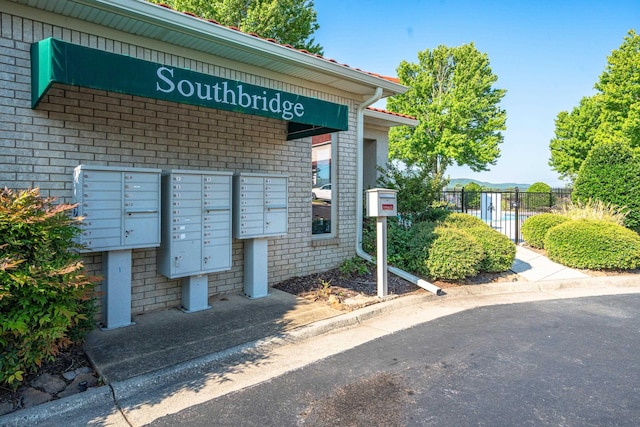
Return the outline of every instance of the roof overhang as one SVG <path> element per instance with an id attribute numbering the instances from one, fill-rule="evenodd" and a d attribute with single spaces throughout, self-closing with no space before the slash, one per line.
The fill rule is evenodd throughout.
<path id="1" fill-rule="evenodd" d="M 366 98 L 378 87 L 382 88 L 384 97 L 404 93 L 407 88 L 397 83 L 325 58 L 305 52 L 199 18 L 141 0 L 7 0 L 7 1 L 45 11 L 149 39 L 171 44 L 183 48 L 190 49 L 240 63 L 262 68 L 285 76 L 289 76 L 315 83 Z"/>
<path id="2" fill-rule="evenodd" d="M 417 126 L 419 122 L 417 119 L 397 114 L 391 112 L 374 109 L 364 109 L 364 121 L 365 125 L 369 125 L 388 128 L 396 126 L 400 126 L 404 125 L 413 127 Z"/>

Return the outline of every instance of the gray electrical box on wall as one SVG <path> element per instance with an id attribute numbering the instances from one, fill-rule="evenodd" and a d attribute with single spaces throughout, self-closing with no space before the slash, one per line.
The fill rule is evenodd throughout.
<path id="1" fill-rule="evenodd" d="M 77 240 L 85 247 L 84 252 L 109 251 L 160 246 L 160 169 L 153 169 L 79 165 L 74 170 L 73 188 L 77 216 L 84 217 L 81 227 L 82 231 Z"/>
<path id="2" fill-rule="evenodd" d="M 162 208 L 163 217 L 162 232 L 162 243 L 158 251 L 158 272 L 169 278 L 177 278 L 227 270 L 231 269 L 231 242 L 232 172 L 181 170 L 169 170 L 162 173 L 162 189 L 163 193 Z"/>
<path id="3" fill-rule="evenodd" d="M 283 175 L 252 173 L 242 173 L 234 176 L 234 219 L 233 226 L 235 238 L 242 239 L 258 238 L 283 235 L 288 232 L 288 177 Z"/>

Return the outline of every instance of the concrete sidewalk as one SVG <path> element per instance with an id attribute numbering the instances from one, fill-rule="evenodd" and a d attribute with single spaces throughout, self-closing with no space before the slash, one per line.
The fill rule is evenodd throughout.
<path id="1" fill-rule="evenodd" d="M 143 425 L 168 411 L 174 411 L 272 377 L 286 369 L 295 369 L 320 357 L 397 330 L 476 306 L 603 294 L 640 292 L 640 279 L 637 275 L 602 277 L 588 277 L 584 273 L 561 266 L 530 250 L 519 246 L 513 269 L 524 280 L 515 282 L 468 286 L 446 289 L 446 295 L 438 297 L 426 291 L 408 296 L 390 299 L 352 312 L 334 310 L 322 302 L 317 304 L 272 288 L 268 298 L 253 300 L 237 295 L 211 300 L 212 309 L 189 314 L 176 309 L 135 316 L 133 326 L 107 331 L 92 331 L 84 348 L 107 386 L 94 388 L 80 394 L 0 417 L 0 426 L 29 425 Z M 279 359 L 274 355 L 286 348 L 293 352 Z M 364 326 L 371 324 L 383 325 L 372 330 Z"/>
<path id="2" fill-rule="evenodd" d="M 556 280 L 577 279 L 590 277 L 582 272 L 554 262 L 543 255 L 519 245 L 516 248 L 516 258 L 511 270 L 530 282 Z"/>

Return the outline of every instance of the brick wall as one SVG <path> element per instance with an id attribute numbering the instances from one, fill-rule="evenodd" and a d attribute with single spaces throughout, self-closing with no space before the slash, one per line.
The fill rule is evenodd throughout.
<path id="1" fill-rule="evenodd" d="M 289 232 L 287 236 L 269 240 L 269 283 L 273 284 L 294 276 L 309 274 L 331 268 L 354 255 L 355 223 L 355 130 L 339 134 L 337 166 L 340 191 L 338 195 L 338 228 L 335 240 L 316 242 L 311 237 L 311 138 L 286 142 L 286 122 L 278 120 L 71 86 L 53 85 L 35 110 L 30 108 L 30 68 L 29 49 L 32 42 L 52 36 L 74 43 L 99 48 L 228 78 L 348 105 L 351 113 L 349 127 L 355 129 L 355 107 L 353 101 L 273 80 L 155 51 L 0 12 L 0 185 L 15 189 L 39 187 L 43 195 L 56 197 L 61 201 L 71 201 L 73 168 L 80 164 L 117 166 L 283 173 L 289 176 Z M 132 312 L 136 313 L 179 306 L 181 294 L 179 280 L 170 280 L 156 272 L 156 249 L 138 249 L 132 253 Z M 240 292 L 243 285 L 243 242 L 233 239 L 233 268 L 229 271 L 209 275 L 209 295 Z M 102 256 L 96 253 L 85 256 L 85 263 L 90 274 L 101 274 Z"/>

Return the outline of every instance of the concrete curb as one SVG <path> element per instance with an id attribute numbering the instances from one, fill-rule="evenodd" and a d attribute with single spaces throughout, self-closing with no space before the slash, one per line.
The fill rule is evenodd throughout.
<path id="1" fill-rule="evenodd" d="M 108 386 L 92 387 L 84 392 L 71 396 L 60 399 L 47 402 L 32 408 L 22 410 L 5 415 L 0 417 L 0 427 L 35 425 L 46 420 L 53 414 L 58 415 L 100 406 L 109 407 L 114 407 L 114 402 L 113 395 L 111 390 Z"/>
<path id="2" fill-rule="evenodd" d="M 530 294 L 548 293 L 568 289 L 588 289 L 592 291 L 602 290 L 614 288 L 623 291 L 627 289 L 631 292 L 640 292 L 640 277 L 631 275 L 570 279 L 542 282 L 502 282 L 443 289 L 446 295 L 418 294 L 394 298 L 294 329 L 284 333 L 247 343 L 133 378 L 114 382 L 107 386 L 93 388 L 84 393 L 53 401 L 28 409 L 5 415 L 0 417 L 0 426 L 16 426 L 33 425 L 44 421 L 53 414 L 59 415 L 72 412 L 93 409 L 97 406 L 111 407 L 114 411 L 118 411 L 119 402 L 154 391 L 173 382 L 187 379 L 192 376 L 202 374 L 220 365 L 227 364 L 256 352 L 261 352 L 280 345 L 304 341 L 317 336 L 355 326 L 363 322 L 400 309 L 431 302 L 445 302 L 472 297 L 511 294 Z"/>

